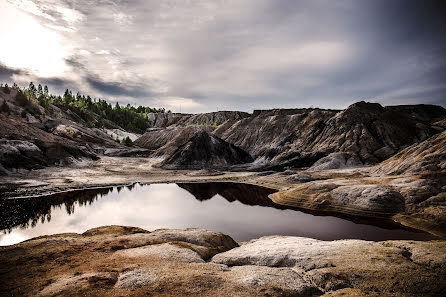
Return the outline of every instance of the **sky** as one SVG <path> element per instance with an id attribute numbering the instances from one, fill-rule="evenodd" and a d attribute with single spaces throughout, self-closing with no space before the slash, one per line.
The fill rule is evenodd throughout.
<path id="1" fill-rule="evenodd" d="M 121 0 L 0 0 L 0 81 L 27 86 L 30 81 L 48 85 L 51 93 L 62 94 L 66 88 L 113 102 L 162 107 L 177 112 L 206 112 L 220 110 L 240 110 L 250 112 L 255 109 L 313 107 L 340 109 L 360 100 L 378 102 L 384 105 L 407 104 L 436 104 L 446 107 L 446 7 L 444 1 L 362 0 L 311 0 L 306 1 L 284 0 L 181 0 Z"/>

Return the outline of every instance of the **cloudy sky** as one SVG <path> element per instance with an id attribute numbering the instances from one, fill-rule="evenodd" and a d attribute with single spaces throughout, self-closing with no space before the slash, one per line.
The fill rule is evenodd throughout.
<path id="1" fill-rule="evenodd" d="M 178 112 L 198 112 L 220 110 L 251 110 L 278 107 L 306 107 L 343 108 L 356 101 L 365 100 L 389 104 L 403 104 L 424 103 L 446 105 L 446 10 L 442 1 L 357 0 L 315 1 L 275 0 L 218 0 L 214 1 L 130 0 L 0 0 L 0 81 L 25 85 L 31 81 L 48 85 L 52 93 L 62 93 L 67 88 L 115 102 L 162 107 Z"/>

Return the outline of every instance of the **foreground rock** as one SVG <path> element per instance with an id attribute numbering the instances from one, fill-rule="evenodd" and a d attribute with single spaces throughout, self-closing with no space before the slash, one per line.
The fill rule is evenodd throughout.
<path id="1" fill-rule="evenodd" d="M 92 229 L 82 234 L 69 233 L 36 238 L 13 246 L 0 247 L 0 295 L 11 296 L 179 296 L 329 296 L 337 295 L 348 296 L 439 296 L 446 291 L 446 241 L 420 242 L 406 241 L 369 242 L 357 240 L 345 240 L 328 242 L 298 237 L 266 237 L 254 240 L 240 247 L 229 237 L 220 233 L 197 229 L 146 231 L 138 228 L 113 226 Z"/>
<path id="2" fill-rule="evenodd" d="M 240 247 L 214 256 L 211 262 L 230 266 L 254 265 L 268 267 L 283 267 L 292 270 L 325 292 L 334 291 L 346 288 L 356 289 L 352 295 L 357 297 L 358 289 L 362 292 L 388 296 L 439 296 L 446 291 L 446 259 L 445 242 L 423 242 L 401 241 L 370 242 L 358 240 L 320 241 L 308 238 L 273 236 L 254 240 Z"/>
<path id="3" fill-rule="evenodd" d="M 241 164 L 251 162 L 253 161 L 250 155 L 241 149 L 203 130 L 199 130 L 185 143 L 180 146 L 168 157 L 160 164 L 160 167 L 166 169 L 191 169 L 226 168 L 233 165 Z"/>

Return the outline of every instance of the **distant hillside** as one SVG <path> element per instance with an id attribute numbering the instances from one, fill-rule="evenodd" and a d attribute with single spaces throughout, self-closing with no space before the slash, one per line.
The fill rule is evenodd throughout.
<path id="1" fill-rule="evenodd" d="M 54 106 L 66 111 L 70 110 L 81 118 L 87 123 L 89 127 L 103 128 L 106 120 L 110 121 L 127 131 L 135 133 L 143 133 L 149 127 L 148 114 L 163 114 L 167 111 L 163 108 L 160 109 L 142 106 L 135 107 L 128 104 L 125 106 L 120 106 L 118 102 L 113 106 L 105 100 L 99 99 L 93 99 L 89 96 L 79 94 L 73 95 L 72 91 L 67 89 L 63 96 L 54 95 L 49 93 L 47 85 L 43 87 L 39 84 L 37 87 L 31 82 L 28 88 L 21 89 L 15 84 L 11 87 L 0 85 L 5 94 L 13 90 L 17 91 L 18 104 L 28 108 L 23 111 L 33 114 L 38 110 L 32 109 L 28 102 L 34 102 L 44 108 L 46 113 L 54 113 Z"/>
<path id="2" fill-rule="evenodd" d="M 163 128 L 171 126 L 187 126 L 191 125 L 206 126 L 218 126 L 225 122 L 229 120 L 233 121 L 237 121 L 250 116 L 250 114 L 245 112 L 235 111 L 217 111 L 217 112 L 194 114 L 168 113 L 152 113 L 148 115 L 149 127 L 152 128 Z"/>
<path id="3" fill-rule="evenodd" d="M 80 159 L 98 159 L 102 155 L 144 155 L 147 150 L 138 148 L 129 148 L 132 144 L 132 139 L 136 139 L 139 135 L 127 131 L 121 127 L 136 127 L 132 131 L 142 131 L 147 125 L 146 114 L 155 111 L 154 109 L 139 107 L 121 107 L 116 105 L 113 109 L 110 104 L 102 100 L 94 101 L 89 96 L 73 95 L 68 90 L 63 97 L 48 94 L 47 88 L 38 87 L 37 92 L 31 83 L 29 88 L 21 89 L 16 86 L 0 86 L 0 160 L 0 175 L 9 174 L 19 168 L 30 169 L 41 168 L 45 166 L 64 165 Z"/>
<path id="4" fill-rule="evenodd" d="M 150 115 L 149 125 L 157 127 L 148 129 L 136 142 L 139 146 L 154 150 L 153 156 L 171 156 L 175 149 L 188 141 L 197 130 L 205 130 L 249 153 L 257 161 L 253 164 L 259 168 L 309 167 L 318 162 L 317 166 L 325 168 L 357 166 L 376 164 L 394 155 L 410 145 L 421 142 L 444 130 L 444 120 L 446 116 L 446 110 L 440 106 L 428 105 L 409 105 L 384 107 L 376 103 L 361 102 L 353 104 L 344 110 L 326 110 L 317 108 L 257 110 L 250 115 L 235 112 L 219 114 L 215 113 L 191 115 L 179 114 L 168 114 Z M 226 120 L 218 125 L 211 123 L 211 115 L 215 119 L 217 115 Z M 207 124 L 188 122 L 202 118 L 207 118 Z"/>

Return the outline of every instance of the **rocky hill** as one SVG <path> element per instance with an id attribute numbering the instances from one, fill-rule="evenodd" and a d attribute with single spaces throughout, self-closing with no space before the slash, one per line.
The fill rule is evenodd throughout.
<path id="1" fill-rule="evenodd" d="M 21 168 L 28 169 L 33 169 L 57 165 L 67 164 L 77 160 L 86 158 L 96 160 L 102 155 L 111 149 L 114 153 L 130 151 L 127 147 L 119 143 L 106 130 L 113 129 L 113 131 L 125 131 L 116 124 L 93 113 L 89 115 L 102 121 L 104 126 L 100 128 L 93 127 L 84 119 L 69 109 L 64 109 L 50 103 L 45 109 L 37 101 L 26 98 L 15 89 L 2 87 L 0 91 L 0 103 L 1 107 L 0 118 L 1 123 L 0 128 L 0 174 L 8 174 Z"/>
<path id="2" fill-rule="evenodd" d="M 428 122 L 391 108 L 387 108 L 375 103 L 358 102 L 339 112 L 328 110 L 311 109 L 305 110 L 296 110 L 295 114 L 286 113 L 281 115 L 273 112 L 261 112 L 241 121 L 226 129 L 218 128 L 214 133 L 223 139 L 248 151 L 256 158 L 268 159 L 275 163 L 285 163 L 291 160 L 297 164 L 309 156 L 313 159 L 316 153 L 321 157 L 336 152 L 345 152 L 355 155 L 362 164 L 375 164 L 389 157 L 405 147 L 417 142 L 423 141 L 437 132 Z M 443 109 L 440 107 L 432 107 L 432 109 Z"/>
<path id="3" fill-rule="evenodd" d="M 344 110 L 304 109 L 285 109 L 257 110 L 251 115 L 234 113 L 226 114 L 225 121 L 216 127 L 209 125 L 188 125 L 188 120 L 206 117 L 211 114 L 186 115 L 174 114 L 159 114 L 151 124 L 152 125 L 166 128 L 150 129 L 136 141 L 137 145 L 155 151 L 152 156 L 167 156 L 184 143 L 198 130 L 205 130 L 249 153 L 256 161 L 253 168 L 278 168 L 293 167 L 298 168 L 311 166 L 321 159 L 317 166 L 328 169 L 376 164 L 392 156 L 410 145 L 421 142 L 446 129 L 442 123 L 446 115 L 446 110 L 440 106 L 426 105 L 409 105 L 384 107 L 379 104 L 361 101 L 350 106 Z"/>
<path id="4" fill-rule="evenodd" d="M 203 130 L 199 130 L 185 143 L 179 146 L 171 155 L 161 162 L 160 167 L 166 169 L 189 169 L 226 168 L 233 165 L 248 163 L 253 161 L 250 155 L 241 149 L 221 139 L 210 133 Z"/>
<path id="5" fill-rule="evenodd" d="M 229 120 L 233 121 L 237 121 L 250 116 L 247 112 L 233 111 L 219 111 L 217 112 L 194 114 L 168 113 L 152 113 L 148 115 L 149 127 L 152 128 L 163 128 L 171 126 L 203 125 L 213 125 L 217 126 Z"/>
<path id="6" fill-rule="evenodd" d="M 150 128 L 140 137 L 133 144 L 155 151 L 151 155 L 155 157 L 160 157 L 169 155 L 175 151 L 179 146 L 183 144 L 191 138 L 196 132 L 201 130 L 211 132 L 216 128 L 212 126 L 173 126 L 165 128 Z"/>

